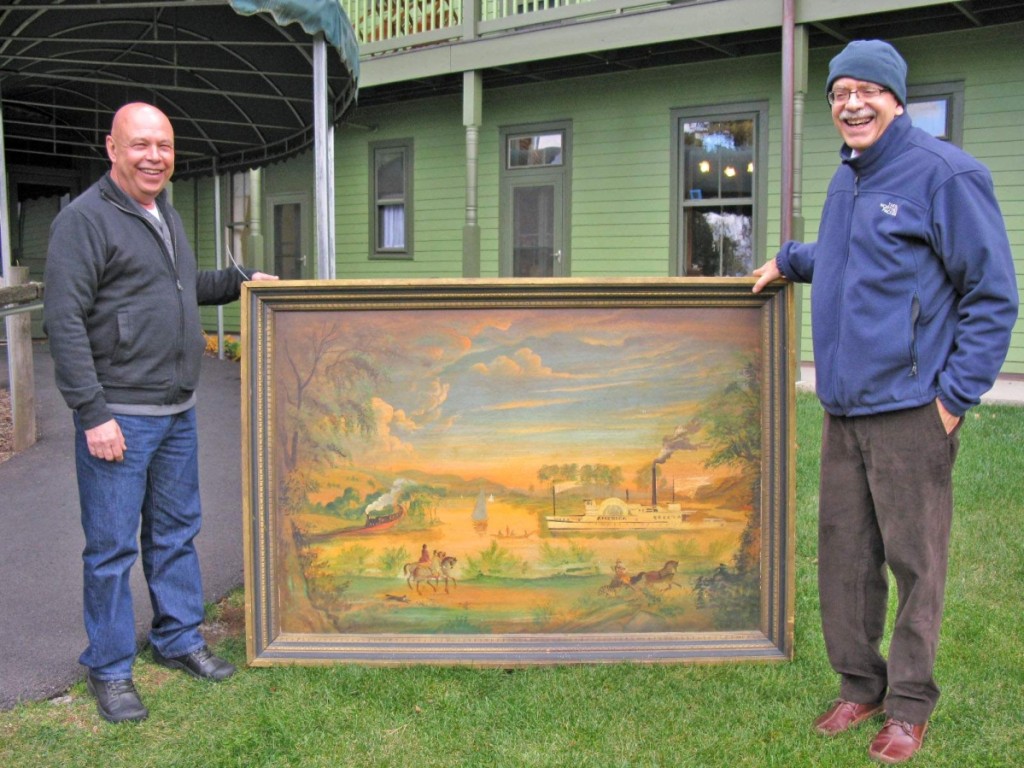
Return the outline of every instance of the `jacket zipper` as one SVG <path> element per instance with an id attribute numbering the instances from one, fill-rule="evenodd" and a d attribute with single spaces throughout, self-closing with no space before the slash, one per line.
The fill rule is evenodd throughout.
<path id="1" fill-rule="evenodd" d="M 840 345 L 840 338 L 842 334 L 842 312 L 836 307 L 837 324 L 835 341 L 832 353 L 832 363 L 830 367 L 832 382 L 831 390 L 833 401 L 838 402 L 840 398 L 838 390 L 838 385 L 836 359 Z M 851 250 L 850 242 L 853 222 L 855 218 L 854 212 L 851 211 L 845 240 L 847 244 L 847 248 L 843 266 L 843 274 L 840 280 L 840 296 L 838 300 L 842 301 L 842 292 L 846 282 L 845 273 L 848 268 Z M 855 208 L 859 194 L 859 173 L 854 174 L 853 202 Z"/>
<path id="2" fill-rule="evenodd" d="M 155 230 L 155 226 L 148 221 L 144 216 L 137 211 L 124 207 L 120 203 L 104 194 L 104 198 L 117 209 L 142 221 L 146 227 L 150 229 L 152 233 L 156 235 L 158 245 L 165 255 L 175 281 L 176 287 L 179 292 L 183 290 L 177 270 L 177 263 L 167 252 L 161 234 Z M 176 240 L 174 231 L 168 227 L 172 240 L 172 245 L 176 250 Z"/>
<path id="3" fill-rule="evenodd" d="M 916 377 L 918 372 L 918 363 L 916 351 L 917 333 L 917 327 L 921 312 L 919 296 L 915 293 L 912 300 L 911 311 L 911 327 L 910 346 L 911 368 L 910 377 Z"/>
<path id="4" fill-rule="evenodd" d="M 181 383 L 183 376 L 183 362 L 185 354 L 184 348 L 186 335 L 185 328 L 185 310 L 182 296 L 183 292 L 183 288 L 180 281 L 180 276 L 178 272 L 178 255 L 175 231 L 168 224 L 167 226 L 171 241 L 171 246 L 174 250 L 174 255 L 173 264 L 176 284 L 178 291 L 177 295 L 179 303 L 179 341 L 176 366 L 178 374 L 176 382 Z M 175 400 L 177 397 L 179 387 L 175 386 Z"/>
<path id="5" fill-rule="evenodd" d="M 176 379 L 174 396 L 170 401 L 176 398 L 182 378 L 182 369 L 184 354 L 185 330 L 185 311 L 182 295 L 183 289 L 177 267 L 177 260 L 168 253 L 161 234 L 157 232 L 154 225 L 147 221 L 145 217 L 137 211 L 126 208 L 104 193 L 103 197 L 117 209 L 140 220 L 155 236 L 159 247 L 164 254 L 175 282 L 179 307 L 179 333 L 176 359 Z M 172 245 L 176 252 L 176 238 L 174 230 L 168 224 L 168 230 L 171 237 Z"/>

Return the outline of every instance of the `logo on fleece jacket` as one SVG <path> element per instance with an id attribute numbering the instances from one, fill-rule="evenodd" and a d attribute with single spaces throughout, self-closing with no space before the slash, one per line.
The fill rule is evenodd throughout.
<path id="1" fill-rule="evenodd" d="M 897 203 L 890 202 L 880 204 L 882 212 L 890 216 L 896 217 L 898 211 L 898 207 Z"/>

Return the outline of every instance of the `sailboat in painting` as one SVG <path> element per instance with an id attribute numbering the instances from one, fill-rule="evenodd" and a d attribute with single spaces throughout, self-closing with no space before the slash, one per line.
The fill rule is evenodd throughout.
<path id="1" fill-rule="evenodd" d="M 471 517 L 473 524 L 475 530 L 480 533 L 485 533 L 488 525 L 487 500 L 485 493 L 482 489 L 477 498 Z"/>

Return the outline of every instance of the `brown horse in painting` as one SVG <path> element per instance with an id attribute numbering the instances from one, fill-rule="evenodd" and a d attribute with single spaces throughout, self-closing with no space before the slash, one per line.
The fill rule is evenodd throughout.
<path id="1" fill-rule="evenodd" d="M 645 587 L 649 586 L 653 587 L 660 584 L 665 584 L 664 591 L 666 591 L 673 586 L 679 586 L 674 578 L 678 568 L 678 561 L 674 560 L 668 560 L 661 569 L 642 572 L 637 574 L 631 578 L 630 583 L 634 585 L 642 584 Z"/>

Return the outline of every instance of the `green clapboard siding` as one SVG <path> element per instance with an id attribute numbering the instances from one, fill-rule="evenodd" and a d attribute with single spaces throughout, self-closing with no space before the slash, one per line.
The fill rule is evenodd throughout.
<path id="1" fill-rule="evenodd" d="M 673 110 L 737 105 L 745 111 L 755 104 L 767 105 L 767 167 L 759 169 L 766 181 L 766 195 L 759 208 L 759 257 L 770 258 L 779 246 L 781 199 L 780 145 L 781 141 L 780 57 L 774 55 L 719 62 L 661 68 L 485 90 L 479 138 L 477 213 L 481 246 L 480 272 L 485 278 L 499 275 L 503 128 L 568 123 L 571 127 L 570 173 L 564 191 L 570 198 L 568 256 L 573 276 L 658 276 L 672 274 L 672 169 L 670 161 Z M 466 215 L 466 137 L 461 96 L 442 96 L 358 109 L 336 132 L 335 161 L 336 264 L 338 277 L 370 279 L 456 277 L 463 275 L 463 231 Z M 1022 278 L 1024 272 L 1024 113 L 1024 58 L 1019 54 L 1024 25 L 1016 24 L 946 35 L 925 35 L 895 41 L 910 63 L 911 85 L 956 81 L 964 83 L 964 147 L 991 168 Z M 373 258 L 370 253 L 369 149 L 375 141 L 411 141 L 413 148 L 413 249 L 411 258 Z M 815 238 L 826 188 L 838 162 L 839 141 L 823 93 L 828 61 L 840 48 L 812 50 L 802 136 L 802 210 L 804 238 Z M 208 180 L 176 191 L 177 206 L 202 236 L 196 245 L 201 264 L 213 266 L 212 187 Z M 313 170 L 310 152 L 264 170 L 264 196 L 301 193 L 313 206 Z M 799 310 L 803 333 L 801 359 L 810 361 L 809 324 L 810 287 L 802 287 Z M 1004 372 L 1024 375 L 1024 338 L 1018 329 Z M 225 319 L 237 324 L 237 305 L 226 309 Z M 204 309 L 204 321 L 215 316 Z"/>

